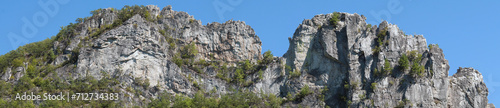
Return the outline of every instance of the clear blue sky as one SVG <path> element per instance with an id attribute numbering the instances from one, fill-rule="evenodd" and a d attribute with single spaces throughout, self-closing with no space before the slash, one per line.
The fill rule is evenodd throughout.
<path id="1" fill-rule="evenodd" d="M 277 0 L 155 0 L 140 1 L 136 0 L 89 0 L 81 1 L 71 0 L 64 4 L 58 4 L 59 12 L 54 12 L 53 16 L 47 14 L 38 3 L 38 1 L 46 2 L 55 0 L 9 0 L 0 2 L 0 26 L 0 55 L 18 47 L 14 41 L 10 41 L 7 36 L 11 32 L 31 43 L 56 35 L 61 26 L 65 26 L 76 19 L 90 16 L 90 11 L 100 8 L 112 7 L 120 9 L 125 5 L 145 5 L 154 4 L 161 8 L 171 4 L 175 11 L 185 11 L 205 24 L 209 22 L 224 22 L 231 19 L 244 21 L 249 25 L 253 27 L 256 33 L 261 39 L 263 44 L 262 48 L 264 51 L 269 49 L 277 56 L 284 55 L 289 45 L 287 37 L 291 37 L 299 24 L 305 19 L 309 19 L 318 14 L 330 13 L 335 11 L 361 14 L 366 16 L 368 23 L 377 24 L 383 19 L 397 25 L 408 34 L 423 34 L 428 43 L 437 43 L 444 50 L 445 58 L 449 60 L 450 68 L 450 75 L 454 74 L 459 66 L 466 67 L 472 67 L 480 71 L 483 75 L 490 92 L 489 96 L 490 102 L 500 106 L 500 79 L 495 79 L 500 75 L 495 68 L 500 60 L 500 32 L 496 31 L 500 29 L 500 6 L 500 1 L 472 1 L 460 2 L 456 1 L 386 0 L 376 1 L 372 0 L 366 1 L 357 0 L 353 1 L 347 0 L 326 0 L 322 1 L 316 0 L 289 0 L 285 1 Z M 38 31 L 31 36 L 22 34 L 23 18 L 33 23 L 33 16 L 42 16 L 47 15 L 47 23 L 34 25 Z M 224 12 L 217 11 L 215 7 L 223 8 Z M 38 17 L 39 22 L 43 22 L 44 17 Z"/>

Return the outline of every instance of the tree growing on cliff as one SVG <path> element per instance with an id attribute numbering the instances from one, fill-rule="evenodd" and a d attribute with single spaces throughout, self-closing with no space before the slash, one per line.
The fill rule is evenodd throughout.
<path id="1" fill-rule="evenodd" d="M 340 17 L 340 13 L 336 12 L 335 11 L 332 15 L 332 18 L 329 20 L 330 24 L 334 25 L 332 26 L 337 26 Z"/>
<path id="2" fill-rule="evenodd" d="M 409 66 L 409 60 L 407 56 L 405 55 L 407 54 L 403 54 L 400 58 L 398 62 L 400 67 L 401 71 L 405 71 Z"/>

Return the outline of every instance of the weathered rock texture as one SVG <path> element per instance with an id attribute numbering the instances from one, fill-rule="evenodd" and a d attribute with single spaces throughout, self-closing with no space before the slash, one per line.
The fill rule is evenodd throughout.
<path id="1" fill-rule="evenodd" d="M 57 65 L 71 60 L 71 54 L 75 55 L 75 48 L 79 48 L 76 63 L 63 66 L 57 69 L 56 73 L 65 78 L 78 78 L 90 76 L 100 79 L 105 74 L 120 78 L 122 93 L 133 95 L 124 89 L 128 86 L 134 87 L 132 83 L 138 79 L 148 79 L 151 89 L 144 88 L 144 94 L 137 97 L 121 97 L 133 104 L 138 104 L 140 99 L 157 97 L 159 91 L 192 95 L 198 90 L 210 91 L 214 90 L 219 94 L 226 94 L 230 88 L 248 89 L 254 92 L 272 93 L 284 98 L 288 94 L 295 94 L 307 84 L 315 93 L 306 96 L 300 101 L 285 102 L 282 106 L 298 106 L 322 107 L 326 105 L 332 107 L 477 107 L 495 107 L 487 102 L 488 90 L 482 79 L 482 75 L 478 71 L 471 68 L 460 68 L 454 76 L 448 76 L 449 65 L 442 51 L 438 46 L 428 47 L 425 38 L 421 35 L 407 35 L 396 26 L 385 21 L 377 26 L 368 25 L 364 16 L 356 14 L 340 13 L 339 21 L 335 26 L 329 22 L 334 13 L 318 15 L 303 21 L 289 40 L 290 44 L 289 50 L 281 57 L 275 57 L 272 63 L 268 64 L 263 73 L 263 79 L 258 81 L 258 74 L 250 74 L 244 79 L 255 82 L 245 87 L 239 86 L 216 77 L 217 72 L 211 67 L 202 68 L 203 73 L 196 72 L 192 69 L 176 65 L 173 59 L 178 50 L 182 46 L 194 43 L 199 52 L 195 60 L 219 61 L 231 65 L 239 61 L 248 60 L 255 63 L 262 58 L 261 51 L 261 41 L 250 26 L 241 21 L 228 21 L 224 23 L 213 23 L 204 25 L 185 12 L 173 11 L 169 5 L 161 10 L 157 7 L 151 5 L 146 7 L 150 14 L 151 18 L 158 18 L 154 21 L 148 21 L 140 15 L 135 15 L 116 28 L 106 31 L 91 41 L 85 43 L 82 39 L 91 34 L 92 28 L 101 28 L 112 23 L 117 18 L 117 14 L 112 8 L 104 9 L 83 22 L 76 36 L 72 37 L 69 43 L 55 42 L 55 49 L 60 48 L 65 49 L 52 64 Z M 400 69 L 398 62 L 400 57 L 413 51 L 422 56 L 419 63 L 425 69 L 421 76 L 412 74 L 412 69 Z M 7 81 L 16 81 L 23 74 L 16 74 L 15 79 L 9 79 L 13 71 L 23 72 L 25 68 L 8 68 L 4 75 L 0 78 Z M 374 71 L 381 72 L 387 61 L 391 68 L 390 74 L 378 75 Z M 173 38 L 176 42 L 177 46 L 172 49 L 169 44 L 165 42 L 166 38 Z M 292 77 L 291 72 L 300 72 L 299 77 Z M 378 38 L 382 38 L 383 45 L 379 45 Z M 162 35 L 161 30 L 166 30 L 166 36 Z M 380 47 L 380 51 L 375 51 L 376 46 Z M 376 36 L 385 32 L 386 35 Z M 328 91 L 321 92 L 327 87 Z M 196 88 L 193 82 L 197 82 Z"/>
<path id="2" fill-rule="evenodd" d="M 280 92 L 284 96 L 286 92 L 296 92 L 304 85 L 308 85 L 319 90 L 327 86 L 329 91 L 325 95 L 325 104 L 332 107 L 394 107 L 398 106 L 411 107 L 486 107 L 487 103 L 486 97 L 488 93 L 485 85 L 480 74 L 475 70 L 467 68 L 461 69 L 452 77 L 448 76 L 449 67 L 448 62 L 444 57 L 443 51 L 437 45 L 432 45 L 428 48 L 425 38 L 421 35 L 407 35 L 395 25 L 383 22 L 378 26 L 368 26 L 364 16 L 356 14 L 340 13 L 340 20 L 336 26 L 329 23 L 334 13 L 323 15 L 317 15 L 311 19 L 306 19 L 299 26 L 294 34 L 293 38 L 289 38 L 290 44 L 289 50 L 284 56 L 286 59 L 286 65 L 291 66 L 293 71 L 297 70 L 303 73 L 301 76 L 295 79 L 288 79 Z M 422 54 L 422 60 L 417 63 L 425 67 L 425 71 L 421 77 L 412 75 L 410 69 L 401 70 L 399 66 L 398 62 L 402 54 L 407 54 L 411 51 L 415 51 L 419 54 Z M 376 75 L 375 70 L 382 71 L 386 58 L 392 68 L 389 75 Z M 378 45 L 377 38 L 383 31 L 387 35 L 381 35 L 383 44 L 380 48 L 380 52 L 373 52 Z"/>

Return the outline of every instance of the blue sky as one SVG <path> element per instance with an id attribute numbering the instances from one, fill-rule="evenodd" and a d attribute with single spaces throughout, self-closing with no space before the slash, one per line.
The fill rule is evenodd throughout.
<path id="1" fill-rule="evenodd" d="M 39 41 L 56 35 L 61 26 L 65 26 L 76 19 L 90 16 L 90 11 L 100 8 L 112 7 L 120 9 L 125 5 L 145 5 L 154 4 L 161 8 L 171 4 L 174 10 L 187 12 L 205 24 L 211 22 L 224 22 L 231 19 L 244 21 L 253 28 L 262 41 L 262 51 L 270 50 L 277 56 L 284 55 L 289 45 L 287 38 L 292 36 L 298 25 L 305 19 L 309 19 L 318 14 L 324 14 L 336 11 L 361 14 L 367 16 L 367 23 L 377 24 L 383 19 L 397 25 L 408 34 L 423 34 L 428 43 L 437 43 L 444 50 L 445 56 L 450 65 L 450 75 L 454 74 L 459 67 L 473 67 L 483 74 L 484 80 L 490 91 L 489 102 L 500 106 L 500 79 L 495 79 L 500 75 L 495 68 L 500 60 L 500 32 L 495 30 L 500 30 L 500 6 L 500 1 L 473 1 L 459 2 L 455 1 L 403 0 L 381 0 L 377 1 L 345 0 L 289 0 L 285 1 L 277 0 L 154 0 L 87 0 L 83 1 L 69 0 L 10 0 L 0 3 L 0 38 L 0 54 L 4 54 L 24 44 Z M 39 2 L 53 2 L 57 3 L 59 11 L 55 12 L 45 12 Z M 24 19 L 33 24 L 37 32 L 28 31 L 25 36 L 22 31 L 25 24 Z M 17 34 L 15 41 L 11 41 L 8 37 L 10 33 Z M 33 23 L 33 16 L 37 16 L 37 22 L 43 23 Z M 18 45 L 17 40 L 23 40 Z"/>

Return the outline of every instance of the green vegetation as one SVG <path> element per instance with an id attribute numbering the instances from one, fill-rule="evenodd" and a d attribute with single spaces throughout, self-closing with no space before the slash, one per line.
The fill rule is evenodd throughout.
<path id="1" fill-rule="evenodd" d="M 346 90 L 349 89 L 357 89 L 357 86 L 361 83 L 354 81 L 353 83 L 352 81 L 350 85 L 349 82 L 345 81 L 344 84 L 345 82 L 344 86 L 344 90 L 345 88 Z"/>
<path id="2" fill-rule="evenodd" d="M 292 72 L 293 71 L 288 71 L 290 72 L 289 77 L 290 79 L 293 78 L 299 77 L 301 74 L 301 73 L 298 69 L 294 69 L 296 70 Z"/>
<path id="3" fill-rule="evenodd" d="M 420 62 L 422 58 L 422 54 L 420 54 L 415 50 L 413 51 L 406 52 L 408 53 L 408 58 L 409 56 L 410 61 L 416 62 Z"/>
<path id="4" fill-rule="evenodd" d="M 122 23 L 129 19 L 133 16 L 137 14 L 142 16 L 143 17 L 148 21 L 150 21 L 152 22 L 156 20 L 152 19 L 148 11 L 145 6 L 141 5 L 142 6 L 137 5 L 131 6 L 126 5 L 120 10 L 116 11 L 117 17 L 113 22 L 112 24 L 101 26 L 101 28 L 92 28 L 94 29 L 89 28 L 89 33 L 91 33 L 89 36 L 93 38 L 97 38 L 98 36 L 106 31 L 124 24 Z M 100 16 L 101 14 L 102 9 L 98 9 L 98 10 L 91 11 L 91 14 L 94 16 Z M 136 28 L 137 28 L 137 24 L 134 24 L 133 27 Z"/>
<path id="5" fill-rule="evenodd" d="M 233 80 L 234 81 L 241 84 L 245 83 L 245 79 L 244 78 L 246 77 L 247 73 L 253 73 L 254 71 L 254 67 L 252 63 L 248 60 L 243 61 L 238 63 L 238 67 L 236 67 L 235 76 Z M 246 83 L 245 85 L 247 85 Z"/>
<path id="6" fill-rule="evenodd" d="M 3 73 L 7 67 L 19 67 L 23 66 L 24 68 L 24 62 L 37 58 L 42 59 L 39 61 L 43 61 L 43 63 L 45 63 L 52 62 L 56 57 L 52 49 L 54 40 L 54 36 L 52 38 L 37 42 L 24 45 L 15 50 L 9 52 L 1 56 L 0 57 L 0 70 L 1 68 Z M 30 54 L 30 58 L 26 58 L 25 56 L 26 54 Z"/>
<path id="7" fill-rule="evenodd" d="M 377 88 L 376 85 L 377 87 L 377 83 L 371 83 L 370 89 L 371 88 L 374 92 Z"/>
<path id="8" fill-rule="evenodd" d="M 366 95 L 364 94 L 359 94 L 358 97 L 362 100 L 366 99 Z"/>
<path id="9" fill-rule="evenodd" d="M 265 94 L 260 94 L 260 97 L 254 93 L 249 91 L 234 91 L 233 93 L 229 93 L 221 96 L 219 99 L 218 96 L 215 96 L 199 91 L 192 98 L 182 95 L 178 95 L 174 98 L 168 94 L 163 94 L 156 99 L 152 100 L 152 102 L 148 104 L 148 107 L 158 108 L 159 107 L 167 107 L 171 104 L 173 108 L 187 108 L 198 107 L 215 108 L 219 107 L 224 108 L 232 108 L 237 107 L 235 108 L 246 107 L 256 107 L 277 108 L 281 106 L 282 100 L 276 96 L 272 94 L 267 95 Z"/>
<path id="10" fill-rule="evenodd" d="M 387 60 L 389 59 L 385 59 L 384 61 L 384 65 L 380 71 L 378 68 L 375 68 L 373 72 L 375 76 L 384 76 L 392 74 L 392 72 L 393 68 L 391 66 L 389 61 Z"/>
<path id="11" fill-rule="evenodd" d="M 261 70 L 258 71 L 259 77 L 259 79 L 262 80 L 263 78 L 263 71 Z"/>
<path id="12" fill-rule="evenodd" d="M 321 101 L 325 101 L 325 97 L 326 93 L 328 93 L 329 90 L 327 86 L 323 86 L 325 87 L 321 89 L 321 93 L 318 97 Z"/>
<path id="13" fill-rule="evenodd" d="M 168 25 L 164 25 L 167 26 L 163 29 L 160 29 L 159 31 L 162 36 L 164 36 L 164 37 L 168 43 L 169 45 L 169 49 L 173 50 L 174 48 L 175 50 L 176 44 L 175 40 L 176 41 L 173 37 L 172 39 L 172 36 L 170 34 L 170 32 L 167 32 L 169 29 Z"/>
<path id="14" fill-rule="evenodd" d="M 388 30 L 388 29 L 386 26 L 385 28 L 381 30 L 378 32 L 376 40 L 377 44 L 375 47 L 375 49 L 372 49 L 372 50 L 374 54 L 375 55 L 376 55 L 381 51 L 381 47 L 383 47 L 384 43 L 387 45 L 388 45 L 388 41 L 384 41 L 386 36 L 387 36 Z"/>
<path id="15" fill-rule="evenodd" d="M 19 57 L 15 59 L 12 61 L 12 66 L 15 67 L 24 67 L 24 57 Z"/>
<path id="16" fill-rule="evenodd" d="M 341 13 L 335 12 L 332 14 L 332 18 L 329 20 L 330 24 L 334 26 L 335 28 L 337 26 L 338 22 L 339 20 L 340 22 L 340 14 Z"/>
<path id="17" fill-rule="evenodd" d="M 226 77 L 228 74 L 228 70 L 227 63 L 224 63 L 221 67 L 217 72 L 217 73 L 216 77 L 224 80 L 227 82 L 230 82 L 231 80 L 231 79 Z"/>
<path id="18" fill-rule="evenodd" d="M 194 70 L 198 72 L 200 72 L 200 69 L 198 67 L 194 66 L 193 67 L 195 57 L 198 53 L 198 51 L 196 45 L 193 43 L 190 44 L 186 45 L 181 48 L 179 52 L 181 53 L 178 53 L 174 54 L 173 61 L 174 63 L 180 67 L 184 65 L 187 65 Z"/>
<path id="19" fill-rule="evenodd" d="M 164 29 L 160 29 L 162 30 L 159 30 L 160 34 L 163 34 L 161 35 L 166 36 L 167 35 L 165 30 Z"/>
<path id="20" fill-rule="evenodd" d="M 412 103 L 409 101 L 409 100 L 405 98 L 405 99 L 402 100 L 397 103 L 399 104 L 395 107 L 398 108 L 404 108 L 405 105 L 410 104 Z"/>
<path id="21" fill-rule="evenodd" d="M 402 54 L 402 55 L 399 60 L 399 62 L 398 60 L 399 66 L 401 70 L 401 71 L 405 71 L 409 66 L 409 60 L 407 56 L 405 55 L 407 54 Z"/>
<path id="22" fill-rule="evenodd" d="M 34 106 L 33 101 L 27 101 L 19 100 L 11 101 L 9 102 L 1 98 L 0 99 L 0 107 L 5 108 L 35 108 L 35 104 Z"/>
<path id="23" fill-rule="evenodd" d="M 300 96 L 298 97 L 304 97 L 309 94 L 312 94 L 312 90 L 311 92 L 308 85 L 304 85 L 306 86 L 302 87 L 298 95 Z"/>
<path id="24" fill-rule="evenodd" d="M 271 57 L 273 57 L 270 51 L 267 51 L 264 55 L 264 59 L 258 61 L 259 64 L 257 65 L 253 63 L 250 60 L 238 61 L 235 67 L 227 67 L 227 63 L 224 63 L 219 69 L 216 65 L 215 67 L 216 64 L 211 64 L 213 68 L 217 71 L 216 77 L 225 80 L 229 82 L 237 83 L 244 86 L 249 86 L 254 83 L 255 78 L 248 81 L 244 81 L 247 76 L 247 75 L 251 75 L 257 73 L 258 75 L 258 79 L 262 81 L 264 71 L 266 67 L 266 64 L 268 64 L 272 62 L 273 58 Z M 233 75 L 232 73 L 232 78 L 231 77 L 231 73 L 227 72 L 231 70 L 235 71 Z M 206 64 L 205 66 L 210 66 Z M 230 77 L 229 79 L 228 76 L 230 76 Z M 267 61 L 270 60 L 272 60 L 271 61 Z M 216 63 L 219 64 L 221 63 Z"/>
<path id="25" fill-rule="evenodd" d="M 134 80 L 134 84 L 140 86 L 142 86 L 144 88 L 148 88 L 150 84 L 149 83 L 149 79 L 143 80 L 142 78 L 136 77 Z"/>
<path id="26" fill-rule="evenodd" d="M 237 70 L 236 68 L 235 75 L 235 79 L 233 79 L 237 82 L 242 83 L 244 82 L 245 74 L 243 73 L 243 69 L 239 68 Z"/>
<path id="27" fill-rule="evenodd" d="M 292 70 L 291 66 L 287 65 L 285 65 L 285 70 L 288 71 L 292 71 Z"/>
<path id="28" fill-rule="evenodd" d="M 271 51 L 269 50 L 265 52 L 263 56 L 263 59 L 258 62 L 260 65 L 267 65 L 273 62 L 273 55 Z"/>
<path id="29" fill-rule="evenodd" d="M 422 77 L 424 76 L 425 68 L 422 64 L 421 66 L 420 63 L 422 58 L 422 54 L 420 54 L 416 51 L 410 51 L 408 55 L 409 55 L 409 60 L 412 61 L 412 64 L 410 68 L 411 68 L 410 74 L 415 77 Z"/>
<path id="30" fill-rule="evenodd" d="M 129 6 L 127 5 L 122 8 L 122 9 L 118 11 L 118 18 L 120 19 L 117 19 L 118 21 L 123 22 L 127 20 L 133 16 L 137 14 L 141 15 L 143 17 L 147 20 L 150 21 L 154 21 L 154 19 L 152 19 L 149 12 L 145 6 L 142 5 L 138 6 L 140 5 Z"/>
<path id="31" fill-rule="evenodd" d="M 384 74 L 383 72 L 384 75 L 388 75 L 392 73 L 392 68 L 390 64 L 390 63 L 387 58 L 386 58 L 384 62 L 385 62 L 384 65 L 383 70 Z"/>
<path id="32" fill-rule="evenodd" d="M 298 101 L 303 100 L 301 99 L 308 95 L 311 94 L 312 94 L 312 92 L 309 87 L 310 86 L 307 85 L 303 86 L 298 94 L 297 93 L 294 99 L 294 100 Z"/>
<path id="33" fill-rule="evenodd" d="M 353 89 L 357 89 L 357 88 L 360 83 L 356 81 L 352 81 L 354 82 L 351 82 L 351 86 Z"/>
<path id="34" fill-rule="evenodd" d="M 193 19 L 189 19 L 189 23 L 192 23 L 196 20 Z"/>
<path id="35" fill-rule="evenodd" d="M 394 108 L 404 108 L 405 104 L 403 101 L 399 101 L 397 106 Z"/>
<path id="36" fill-rule="evenodd" d="M 190 43 L 192 44 L 187 45 L 182 48 L 180 52 L 181 52 L 181 57 L 184 59 L 189 59 L 194 58 L 194 55 L 195 57 L 198 53 L 198 51 L 196 47 L 195 43 Z"/>
<path id="37" fill-rule="evenodd" d="M 284 68 L 285 66 L 285 72 L 288 72 L 288 78 L 292 79 L 293 78 L 299 77 L 301 74 L 301 72 L 297 69 L 292 70 L 292 67 L 288 65 L 285 64 Z"/>
<path id="38" fill-rule="evenodd" d="M 370 31 L 372 27 L 372 25 L 371 24 L 367 24 L 366 29 L 366 30 Z"/>
<path id="39" fill-rule="evenodd" d="M 294 101 L 294 98 L 290 92 L 288 92 L 286 96 L 287 100 L 290 101 Z"/>
<path id="40" fill-rule="evenodd" d="M 429 49 L 431 49 L 435 46 L 439 47 L 439 45 L 437 44 L 430 44 L 428 45 Z"/>
<path id="41" fill-rule="evenodd" d="M 414 62 L 412 66 L 411 65 L 411 70 L 410 74 L 413 76 L 417 76 L 422 77 L 424 76 L 425 69 L 424 66 L 420 65 L 418 62 Z"/>
<path id="42" fill-rule="evenodd" d="M 51 93 L 51 94 L 63 92 L 80 93 L 92 93 L 97 92 L 108 93 L 112 92 L 117 93 L 117 86 L 119 83 L 116 78 L 112 78 L 106 74 L 102 75 L 103 78 L 101 80 L 97 80 L 90 76 L 82 78 L 72 79 L 62 79 L 57 76 L 52 76 L 43 78 L 41 74 L 33 74 L 31 75 L 25 75 L 21 77 L 18 83 L 14 85 L 4 81 L 0 81 L 0 94 L 4 96 L 10 96 L 13 94 L 26 92 L 43 93 Z M 82 101 L 70 100 L 69 102 L 65 101 L 43 101 L 40 103 L 40 107 L 60 107 L 79 106 L 88 105 L 96 107 L 111 107 L 117 104 L 113 101 Z M 0 104 L 1 107 L 35 107 L 33 103 L 35 101 L 5 101 L 2 99 L 0 99 L 0 103 L 4 102 L 9 104 Z M 33 67 L 35 71 L 48 72 L 52 75 L 56 74 L 53 71 L 51 66 L 42 67 L 44 68 Z"/>
<path id="43" fill-rule="evenodd" d="M 344 83 L 344 89 L 350 89 L 350 85 L 346 80 Z"/>
<path id="44" fill-rule="evenodd" d="M 173 58 L 173 62 L 178 66 L 180 67 L 184 65 L 184 61 L 183 60 L 180 56 L 180 54 L 176 53 L 178 54 L 175 54 Z"/>
<path id="45" fill-rule="evenodd" d="M 19 81 L 14 88 L 14 91 L 20 91 L 18 92 L 27 91 L 32 88 L 36 86 L 34 85 L 32 80 L 26 75 L 22 77 L 19 80 Z"/>
<path id="46" fill-rule="evenodd" d="M 243 62 L 238 63 L 243 66 L 243 70 L 247 71 L 251 71 L 249 72 L 254 71 L 254 67 L 252 63 L 251 64 L 249 60 L 246 60 Z"/>

